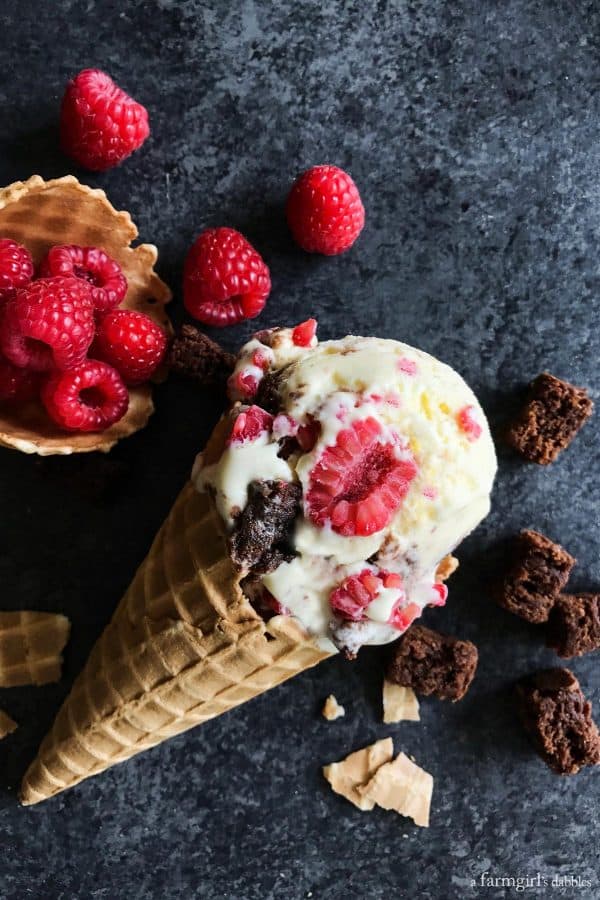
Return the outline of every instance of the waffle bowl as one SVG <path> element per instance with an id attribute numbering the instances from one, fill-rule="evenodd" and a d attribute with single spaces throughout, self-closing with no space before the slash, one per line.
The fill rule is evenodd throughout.
<path id="1" fill-rule="evenodd" d="M 153 270 L 158 256 L 156 246 L 149 244 L 132 245 L 138 231 L 128 212 L 115 210 L 103 191 L 80 184 L 73 175 L 45 182 L 40 176 L 35 175 L 24 182 L 16 182 L 0 191 L 0 237 L 9 237 L 27 247 L 37 265 L 53 244 L 71 244 L 100 247 L 120 264 L 128 282 L 127 296 L 120 306 L 147 314 L 170 334 L 171 326 L 163 306 L 171 300 L 171 291 Z M 67 434 L 52 422 L 38 401 L 17 408 L 0 410 L 0 444 L 29 453 L 44 455 L 97 451 L 108 452 L 118 440 L 132 434 L 145 426 L 154 409 L 149 385 L 131 388 L 129 409 L 121 420 L 102 433 Z"/>

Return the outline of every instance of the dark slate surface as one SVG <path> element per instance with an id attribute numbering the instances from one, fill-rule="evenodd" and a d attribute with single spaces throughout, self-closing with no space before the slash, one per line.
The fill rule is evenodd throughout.
<path id="1" fill-rule="evenodd" d="M 150 109 L 153 139 L 121 169 L 86 180 L 106 189 L 116 206 L 130 209 L 144 238 L 160 245 L 160 271 L 178 292 L 182 260 L 192 237 L 206 225 L 230 224 L 246 232 L 272 266 L 273 290 L 261 327 L 318 315 L 322 338 L 351 332 L 379 334 L 412 342 L 458 368 L 478 392 L 496 429 L 513 405 L 523 384 L 543 367 L 599 392 L 598 269 L 600 138 L 600 18 L 596 2 L 376 2 L 99 2 L 10 0 L 1 6 L 0 184 L 31 175 L 57 176 L 73 170 L 55 143 L 58 104 L 66 78 L 88 64 L 103 66 Z M 0 450 L 0 578 L 2 607 L 65 611 L 74 624 L 60 685 L 1 691 L 0 702 L 20 723 L 18 732 L 0 744 L 0 897 L 5 898 L 197 898 L 236 900 L 410 896 L 429 898 L 516 896 L 515 889 L 471 886 L 483 876 L 547 879 L 525 896 L 598 897 L 598 772 L 560 780 L 536 760 L 516 723 L 509 690 L 515 677 L 556 660 L 543 646 L 542 633 L 496 608 L 489 600 L 488 578 L 501 563 L 504 539 L 521 526 L 534 526 L 561 540 L 579 559 L 575 587 L 598 588 L 598 440 L 595 420 L 550 470 L 526 466 L 501 449 L 493 513 L 463 548 L 448 607 L 428 620 L 476 641 L 482 654 L 479 674 L 467 699 L 455 706 L 425 700 L 420 725 L 383 726 L 380 711 L 381 651 L 366 651 L 354 665 L 337 658 L 223 718 L 185 734 L 38 808 L 22 810 L 15 799 L 19 780 L 73 679 L 135 570 L 218 415 L 217 403 L 175 380 L 157 390 L 157 412 L 146 431 L 119 446 L 109 459 L 40 460 Z M 387 734 L 436 777 L 431 829 L 422 830 L 384 810 L 362 814 L 328 790 L 319 766 Z M 306 166 L 328 160 L 349 168 L 362 190 L 368 223 L 357 247 L 340 259 L 311 258 L 294 248 L 283 224 L 282 203 L 293 176 Z M 600 705 L 596 657 L 573 664 L 585 690 Z M 329 725 L 318 714 L 329 691 L 347 707 L 346 718 Z M 551 888 L 554 876 L 588 879 L 590 887 Z M 227 330 L 222 339 L 233 349 L 254 327 Z M 172 313 L 181 318 L 179 295 Z"/>

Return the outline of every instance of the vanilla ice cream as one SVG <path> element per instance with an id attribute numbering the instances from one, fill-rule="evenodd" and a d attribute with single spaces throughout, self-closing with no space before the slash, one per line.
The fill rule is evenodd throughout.
<path id="1" fill-rule="evenodd" d="M 393 641 L 428 606 L 444 604 L 447 591 L 435 578 L 437 566 L 487 514 L 497 461 L 486 418 L 473 392 L 454 370 L 424 352 L 392 340 L 349 336 L 341 340 L 317 343 L 313 327 L 306 323 L 296 329 L 278 329 L 257 334 L 241 351 L 228 388 L 236 403 L 229 415 L 232 428 L 218 459 L 198 459 L 193 473 L 197 488 L 210 491 L 247 577 L 250 593 L 275 612 L 295 616 L 323 647 L 354 655 L 361 645 Z"/>

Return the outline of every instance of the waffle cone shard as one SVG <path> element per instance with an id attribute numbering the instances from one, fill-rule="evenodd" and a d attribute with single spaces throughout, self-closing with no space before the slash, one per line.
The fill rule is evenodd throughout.
<path id="1" fill-rule="evenodd" d="M 41 685 L 57 681 L 61 678 L 62 660 L 62 652 L 69 638 L 70 628 L 69 620 L 64 615 L 42 612 L 26 611 L 0 612 L 0 688 L 28 685 Z"/>
<path id="2" fill-rule="evenodd" d="M 190 482 L 182 492 L 106 630 L 97 643 L 24 778 L 20 797 L 25 805 L 37 803 L 175 735 L 235 707 L 324 659 L 328 654 L 317 647 L 294 619 L 278 616 L 265 623 L 254 610 L 239 588 L 239 578 L 228 558 L 217 515 L 207 497 L 196 492 Z"/>
<path id="3" fill-rule="evenodd" d="M 17 182 L 0 190 L 0 237 L 9 237 L 26 246 L 31 251 L 36 267 L 53 244 L 72 244 L 101 247 L 120 264 L 128 282 L 128 291 L 122 307 L 146 313 L 170 334 L 171 327 L 163 307 L 171 298 L 171 291 L 153 270 L 158 256 L 156 246 L 149 244 L 131 245 L 139 233 L 128 212 L 116 210 L 109 202 L 103 190 L 88 188 L 71 175 L 45 182 L 40 176 L 35 175 L 24 182 Z M 106 452 L 119 440 L 144 427 L 153 411 L 150 387 L 144 385 L 130 389 L 130 404 L 126 415 L 105 432 L 92 434 L 67 434 L 53 424 L 38 402 L 12 409 L 0 409 L 0 444 L 26 452 L 47 455 L 99 450 Z"/>

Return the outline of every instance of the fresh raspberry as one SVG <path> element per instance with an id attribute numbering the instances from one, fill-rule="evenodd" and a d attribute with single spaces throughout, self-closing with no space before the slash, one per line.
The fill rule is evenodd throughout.
<path id="1" fill-rule="evenodd" d="M 89 285 L 84 281 L 74 278 L 39 279 L 18 290 L 14 298 L 6 303 L 0 327 L 0 348 L 7 359 L 18 366 L 36 371 L 47 371 L 53 368 L 64 370 L 80 365 L 84 360 L 94 335 L 93 304 Z"/>
<path id="2" fill-rule="evenodd" d="M 107 74 L 97 69 L 84 69 L 68 83 L 62 102 L 60 125 L 62 150 L 84 168 L 94 171 L 103 171 L 119 164 L 143 144 L 149 134 L 148 111 L 116 85 Z"/>
<path id="3" fill-rule="evenodd" d="M 376 599 L 383 589 L 397 589 L 399 593 L 399 602 L 405 598 L 400 575 L 382 570 L 376 571 L 369 569 L 364 569 L 357 575 L 348 576 L 330 595 L 330 604 L 333 609 L 344 618 L 354 621 L 358 621 L 364 618 L 365 611 L 372 601 Z"/>
<path id="4" fill-rule="evenodd" d="M 227 446 L 234 444 L 241 444 L 256 440 L 263 434 L 269 433 L 272 427 L 273 420 L 273 416 L 256 405 L 253 405 L 239 412 L 234 422 L 232 430 L 227 441 Z"/>
<path id="5" fill-rule="evenodd" d="M 106 363 L 93 360 L 85 360 L 81 365 L 64 372 L 56 372 L 51 375 L 42 387 L 41 396 L 49 416 L 62 428 L 73 431 L 90 432 L 103 431 L 123 417 L 127 410 L 129 402 L 128 392 L 118 372 Z"/>
<path id="6" fill-rule="evenodd" d="M 302 347 L 309 347 L 312 345 L 316 335 L 317 326 L 317 322 L 313 317 L 294 327 L 292 334 L 292 340 L 294 345 Z"/>
<path id="7" fill-rule="evenodd" d="M 91 286 L 91 294 L 96 312 L 103 314 L 117 306 L 125 297 L 127 290 L 127 282 L 119 264 L 100 249 L 92 247 L 81 247 L 74 245 L 58 245 L 52 247 L 40 265 L 40 273 L 41 277 L 70 276 L 86 280 Z"/>
<path id="8" fill-rule="evenodd" d="M 16 290 L 24 286 L 31 281 L 34 271 L 33 260 L 28 250 L 10 238 L 1 238 L 0 243 L 0 302 L 11 298 Z"/>
<path id="9" fill-rule="evenodd" d="M 196 240 L 186 258 L 184 269 L 184 303 L 189 313 L 205 324 L 220 327 L 235 324 L 243 320 L 256 317 L 263 309 L 271 289 L 270 272 L 262 258 L 242 234 L 231 228 L 222 227 L 204 231 Z"/>
<path id="10" fill-rule="evenodd" d="M 325 449 L 311 473 L 306 499 L 307 511 L 314 524 L 321 527 L 330 522 L 334 531 L 346 536 L 366 536 L 381 530 L 389 524 L 394 514 L 401 505 L 417 472 L 417 466 L 407 450 L 401 448 L 394 435 L 386 436 L 377 420 L 370 417 L 356 421 L 349 427 L 339 431 L 335 443 Z"/>
<path id="11" fill-rule="evenodd" d="M 98 358 L 107 362 L 119 372 L 126 384 L 131 385 L 141 384 L 149 379 L 155 371 L 165 355 L 167 344 L 165 332 L 148 316 L 139 312 L 122 309 L 115 309 L 102 318 L 98 325 L 97 334 L 92 353 Z"/>
<path id="12" fill-rule="evenodd" d="M 482 433 L 482 428 L 475 416 L 475 409 L 471 404 L 461 409 L 457 415 L 457 420 L 459 428 L 463 431 L 470 442 L 474 442 L 478 440 Z"/>
<path id="13" fill-rule="evenodd" d="M 17 367 L 5 359 L 0 358 L 0 402 L 8 402 L 20 404 L 32 399 L 39 393 L 39 376 L 31 371 Z"/>
<path id="14" fill-rule="evenodd" d="M 307 170 L 295 182 L 288 197 L 286 208 L 287 220 L 294 239 L 304 250 L 329 255 L 337 255 L 349 249 L 357 239 L 364 225 L 365 213 L 358 189 L 350 176 L 338 167 L 327 165 L 320 165 Z"/>

